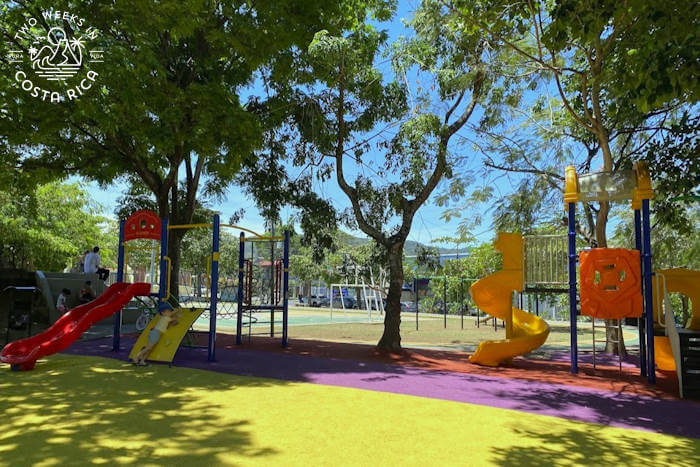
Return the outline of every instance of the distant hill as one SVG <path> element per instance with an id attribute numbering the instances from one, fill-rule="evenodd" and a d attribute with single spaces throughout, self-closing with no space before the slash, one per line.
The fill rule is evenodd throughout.
<path id="1" fill-rule="evenodd" d="M 341 243 L 342 243 L 348 246 L 356 246 L 368 243 L 370 240 L 365 237 L 357 237 L 345 232 L 341 231 L 339 236 Z M 426 248 L 431 246 L 415 241 L 407 240 L 404 249 L 404 256 L 415 256 L 420 247 Z M 458 251 L 453 248 L 445 248 L 437 247 L 441 255 L 448 254 L 453 254 Z M 459 254 L 465 254 L 467 250 L 461 250 Z"/>

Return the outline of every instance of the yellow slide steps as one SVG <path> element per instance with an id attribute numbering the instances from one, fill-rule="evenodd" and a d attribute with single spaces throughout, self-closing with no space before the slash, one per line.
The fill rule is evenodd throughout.
<path id="1" fill-rule="evenodd" d="M 469 362 L 489 366 L 495 366 L 508 361 L 516 356 L 525 354 L 543 345 L 551 330 L 543 319 L 512 306 L 512 291 L 523 291 L 523 271 L 522 238 L 521 234 L 499 233 L 494 245 L 503 255 L 503 269 L 474 283 L 470 288 L 470 294 L 477 307 L 488 314 L 506 322 L 506 339 L 485 341 L 481 342 L 473 355 L 469 358 Z"/>
<path id="2" fill-rule="evenodd" d="M 202 313 L 204 309 L 188 308 L 175 309 L 181 312 L 177 320 L 177 324 L 173 325 L 168 328 L 167 332 L 163 334 L 151 353 L 147 359 L 151 361 L 168 362 L 172 362 L 175 354 L 183 338 L 194 322 Z M 133 359 L 147 343 L 149 333 L 160 319 L 160 315 L 156 315 L 149 323 L 139 337 L 136 343 L 129 354 L 129 358 Z"/>

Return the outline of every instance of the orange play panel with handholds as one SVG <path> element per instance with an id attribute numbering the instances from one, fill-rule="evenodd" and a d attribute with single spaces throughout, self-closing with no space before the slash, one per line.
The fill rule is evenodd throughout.
<path id="1" fill-rule="evenodd" d="M 640 317 L 642 312 L 641 275 L 640 255 L 638 250 L 632 250 L 617 248 L 598 248 L 580 252 L 580 281 L 581 315 L 604 319 L 618 319 L 628 317 Z"/>

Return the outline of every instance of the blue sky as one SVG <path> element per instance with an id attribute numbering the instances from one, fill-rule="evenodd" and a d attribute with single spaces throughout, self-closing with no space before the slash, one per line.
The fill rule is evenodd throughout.
<path id="1" fill-rule="evenodd" d="M 453 219 L 449 223 L 440 218 L 443 208 L 436 206 L 431 200 L 417 212 L 409 239 L 428 244 L 436 238 L 455 235 L 460 219 Z M 221 212 L 223 218 L 226 219 L 241 208 L 245 209 L 245 215 L 240 224 L 257 231 L 264 230 L 264 220 L 257 211 L 254 201 L 245 196 L 238 187 L 232 186 L 228 191 L 226 198 L 223 202 L 212 204 L 212 208 Z M 91 195 L 103 208 L 106 215 L 112 216 L 116 206 L 116 201 L 125 189 L 125 185 L 117 184 L 107 187 L 98 187 L 95 183 L 84 182 Z M 402 0 L 399 4 L 399 9 L 394 19 L 390 23 L 379 26 L 388 29 L 391 42 L 400 36 L 410 34 L 410 30 L 406 29 L 402 23 L 402 19 L 409 19 L 418 1 L 412 0 L 406 1 Z M 325 182 L 315 181 L 314 190 L 329 200 L 340 211 L 350 206 L 346 197 L 338 187 L 335 178 Z M 490 241 L 493 237 L 490 212 L 484 207 L 480 207 L 474 212 L 467 213 L 469 217 L 480 216 L 485 220 L 473 233 L 478 241 Z M 478 183 L 492 185 L 500 195 L 509 193 L 514 185 L 510 182 L 518 178 L 500 174 L 496 178 L 477 178 Z M 470 162 L 466 165 L 466 169 L 477 170 L 481 168 L 481 156 L 467 147 L 460 147 L 461 154 L 470 155 Z M 281 214 L 282 219 L 287 219 L 295 213 L 289 208 L 284 208 Z M 361 231 L 353 231 L 353 235 L 364 236 Z M 388 65 L 385 65 L 386 71 L 390 71 Z M 472 118 L 478 118 L 477 113 Z"/>

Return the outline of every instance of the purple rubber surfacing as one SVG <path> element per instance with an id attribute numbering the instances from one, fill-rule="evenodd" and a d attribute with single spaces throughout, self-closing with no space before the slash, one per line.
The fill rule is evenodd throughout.
<path id="1" fill-rule="evenodd" d="M 247 349 L 243 346 L 235 349 L 217 348 L 217 362 L 207 362 L 207 349 L 182 347 L 177 352 L 173 365 L 230 374 L 345 387 L 433 398 L 488 406 L 630 429 L 636 429 L 700 439 L 700 404 L 691 401 L 659 399 L 653 397 L 553 383 L 434 370 L 373 362 L 283 354 Z M 126 360 L 135 339 L 123 336 L 120 352 L 113 352 L 110 339 L 77 342 L 64 353 L 96 356 Z"/>

